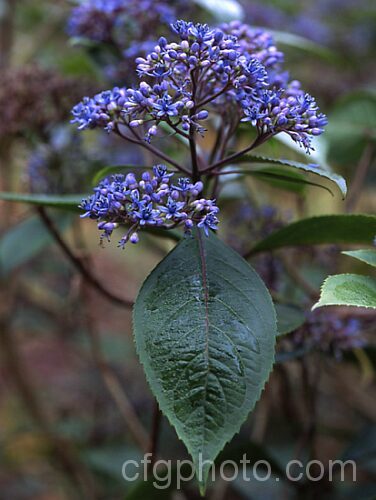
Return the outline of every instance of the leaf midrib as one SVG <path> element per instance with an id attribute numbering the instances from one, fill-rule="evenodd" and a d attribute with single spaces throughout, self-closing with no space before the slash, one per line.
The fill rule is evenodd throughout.
<path id="1" fill-rule="evenodd" d="M 203 407 L 204 411 L 203 416 L 203 427 L 201 447 L 203 452 L 204 448 L 206 428 L 206 406 L 207 392 L 208 380 L 210 371 L 209 348 L 209 329 L 210 325 L 209 316 L 209 294 L 207 274 L 207 269 L 205 257 L 204 245 L 202 239 L 202 235 L 200 229 L 197 232 L 198 249 L 199 253 L 201 271 L 202 279 L 202 284 L 204 292 L 205 318 L 206 341 L 205 348 L 205 353 L 207 368 L 205 379 L 204 393 L 203 402 Z"/>

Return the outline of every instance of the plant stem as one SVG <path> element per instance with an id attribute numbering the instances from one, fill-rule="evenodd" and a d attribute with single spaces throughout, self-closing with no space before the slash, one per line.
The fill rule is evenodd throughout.
<path id="1" fill-rule="evenodd" d="M 224 87 L 215 94 L 207 97 L 207 98 L 204 99 L 196 105 L 196 109 L 197 109 L 203 106 L 208 103 L 212 102 L 218 97 L 224 93 L 229 87 L 229 83 L 227 83 Z"/>
<path id="2" fill-rule="evenodd" d="M 146 149 L 152 153 L 156 156 L 162 159 L 184 173 L 189 174 L 190 172 L 183 166 L 173 160 L 172 158 L 150 144 L 140 138 L 133 128 L 127 125 L 128 128 L 134 137 L 133 139 L 127 135 L 122 134 L 118 127 L 114 130 L 118 135 L 124 139 L 130 142 L 138 145 Z"/>
<path id="3" fill-rule="evenodd" d="M 195 133 L 193 125 L 191 123 L 189 130 L 189 143 L 191 155 L 192 173 L 192 179 L 194 183 L 200 180 L 200 176 L 198 164 L 196 147 L 195 136 L 194 138 Z M 192 101 L 195 102 L 197 90 L 197 87 L 195 75 L 195 71 L 193 69 L 190 74 L 192 83 Z M 190 118 L 196 113 L 196 105 L 190 111 Z"/>
<path id="4" fill-rule="evenodd" d="M 223 128 L 221 127 L 219 127 L 217 131 L 216 138 L 215 142 L 211 151 L 209 159 L 209 164 L 212 164 L 214 161 L 216 157 L 217 151 L 221 142 L 221 141 L 223 138 Z"/>
<path id="5" fill-rule="evenodd" d="M 133 307 L 133 301 L 121 298 L 115 295 L 104 287 L 91 273 L 83 263 L 72 251 L 62 237 L 53 222 L 48 215 L 44 207 L 38 207 L 37 210 L 41 219 L 57 244 L 76 269 L 91 286 L 110 301 L 122 307 L 131 308 Z"/>
<path id="6" fill-rule="evenodd" d="M 255 140 L 251 145 L 244 149 L 225 158 L 220 160 L 217 162 L 206 167 L 201 173 L 205 173 L 226 165 L 231 163 L 241 157 L 248 152 L 254 149 L 264 143 L 270 136 L 270 134 L 264 134 L 266 135 L 258 136 Z"/>
<path id="7" fill-rule="evenodd" d="M 193 182 L 196 182 L 200 180 L 200 175 L 199 171 L 197 158 L 196 143 L 194 137 L 194 131 L 192 125 L 190 127 L 190 135 L 189 142 L 191 154 L 192 172 L 192 178 Z"/>
<path id="8" fill-rule="evenodd" d="M 159 439 L 161 419 L 161 413 L 158 404 L 156 400 L 154 401 L 151 432 L 149 448 L 149 453 L 151 454 L 151 458 L 150 467 L 152 468 L 155 463 L 157 456 L 158 441 Z"/>

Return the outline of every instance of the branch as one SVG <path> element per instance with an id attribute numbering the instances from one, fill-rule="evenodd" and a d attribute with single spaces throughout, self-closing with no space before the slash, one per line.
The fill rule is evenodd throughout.
<path id="1" fill-rule="evenodd" d="M 213 95 L 203 99 L 203 100 L 196 105 L 196 109 L 201 107 L 208 103 L 212 102 L 213 101 L 218 97 L 224 93 L 228 89 L 230 85 L 228 81 L 225 86 L 216 93 Z"/>
<path id="2" fill-rule="evenodd" d="M 38 207 L 37 210 L 45 226 L 68 259 L 82 276 L 92 287 L 109 300 L 118 305 L 124 307 L 129 308 L 133 308 L 133 302 L 119 297 L 115 295 L 104 287 L 91 273 L 82 262 L 72 251 L 62 237 L 47 213 L 44 207 Z"/>
<path id="3" fill-rule="evenodd" d="M 200 175 L 198 165 L 196 147 L 196 143 L 194 137 L 194 131 L 192 125 L 190 127 L 189 142 L 191 154 L 192 170 L 192 178 L 193 182 L 197 182 L 200 178 Z"/>
<path id="4" fill-rule="evenodd" d="M 197 182 L 200 178 L 197 155 L 195 138 L 194 137 L 194 128 L 192 124 L 190 124 L 189 133 L 189 143 L 191 155 L 192 172 L 192 176 L 193 182 Z M 192 85 L 192 100 L 194 103 L 196 98 L 197 86 L 195 76 L 195 70 L 191 70 L 190 74 Z M 195 114 L 196 110 L 196 105 L 190 111 L 189 115 L 191 117 Z"/>
<path id="5" fill-rule="evenodd" d="M 100 339 L 94 323 L 90 315 L 85 287 L 83 290 L 83 299 L 85 310 L 85 314 L 87 326 L 87 331 L 90 339 L 91 349 L 94 361 L 106 387 L 124 420 L 130 433 L 134 439 L 135 443 L 139 446 L 143 453 L 149 452 L 149 439 L 147 434 L 123 388 L 116 373 L 104 358 L 101 348 Z"/>
<path id="6" fill-rule="evenodd" d="M 211 151 L 209 159 L 209 164 L 211 165 L 214 161 L 216 157 L 217 151 L 223 137 L 223 127 L 219 127 L 216 134 L 216 138 Z"/>
<path id="7" fill-rule="evenodd" d="M 172 122 L 168 117 L 167 122 L 167 123 L 176 133 L 177 134 L 181 136 L 187 140 L 189 140 L 189 134 L 186 133 L 178 128 L 178 126 L 172 123 Z"/>
<path id="8" fill-rule="evenodd" d="M 128 125 L 126 125 L 129 130 L 133 135 L 135 139 L 131 138 L 127 135 L 122 134 L 118 127 L 114 130 L 118 135 L 124 139 L 136 144 L 146 149 L 152 153 L 156 156 L 162 159 L 168 163 L 172 165 L 179 170 L 187 174 L 190 174 L 189 170 L 183 166 L 173 160 L 172 158 L 150 144 L 140 138 L 133 128 Z"/>
<path id="9" fill-rule="evenodd" d="M 266 140 L 270 138 L 271 134 L 266 134 L 264 135 L 258 136 L 252 144 L 246 148 L 223 159 L 211 165 L 204 169 L 201 173 L 205 173 L 218 168 L 226 165 L 241 157 L 248 152 L 263 144 Z"/>

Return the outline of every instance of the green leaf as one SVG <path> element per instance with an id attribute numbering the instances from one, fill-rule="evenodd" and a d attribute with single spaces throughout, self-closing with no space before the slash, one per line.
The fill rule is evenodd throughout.
<path id="1" fill-rule="evenodd" d="M 219 21 L 224 22 L 235 20 L 240 20 L 244 18 L 244 11 L 240 3 L 236 0 L 221 0 L 221 2 L 217 2 L 216 0 L 194 0 L 196 4 L 208 11 L 213 17 Z"/>
<path id="2" fill-rule="evenodd" d="M 321 184 L 306 180 L 302 175 L 294 171 L 286 171 L 286 169 L 277 167 L 270 167 L 257 170 L 244 171 L 244 174 L 254 176 L 263 181 L 266 182 L 275 187 L 301 193 L 306 185 L 322 188 L 327 191 L 333 196 L 334 196 L 333 192 L 327 187 Z"/>
<path id="3" fill-rule="evenodd" d="M 352 214 L 348 215 L 335 215 L 319 216 L 300 220 L 289 225 L 273 233 L 263 240 L 257 243 L 253 249 L 252 253 L 274 250 L 278 248 L 305 245 L 332 244 L 371 244 L 376 233 L 376 216 L 360 214 Z"/>
<path id="4" fill-rule="evenodd" d="M 322 168 L 317 165 L 310 164 L 306 164 L 294 161 L 266 157 L 247 154 L 233 162 L 236 163 L 269 164 L 276 165 L 282 167 L 281 172 L 293 169 L 316 175 L 331 181 L 336 184 L 341 193 L 342 197 L 345 198 L 347 191 L 346 181 L 339 175 Z"/>
<path id="5" fill-rule="evenodd" d="M 137 170 L 147 170 L 151 168 L 146 166 L 130 165 L 119 165 L 117 166 L 108 166 L 104 167 L 94 174 L 92 181 L 92 185 L 97 186 L 100 181 L 104 178 L 110 175 L 126 172 L 131 172 Z"/>
<path id="6" fill-rule="evenodd" d="M 347 251 L 341 252 L 344 254 L 353 257 L 370 265 L 374 267 L 376 267 L 376 250 L 370 249 L 362 249 L 360 250 L 351 251 Z"/>
<path id="7" fill-rule="evenodd" d="M 352 167 L 360 158 L 367 144 L 375 143 L 376 139 L 376 94 L 373 92 L 363 91 L 350 94 L 339 100 L 329 117 L 329 123 L 325 134 L 329 143 L 329 150 L 328 152 L 330 160 L 341 165 L 348 165 Z"/>
<path id="8" fill-rule="evenodd" d="M 272 34 L 275 41 L 279 44 L 298 49 L 320 57 L 329 60 L 334 60 L 337 55 L 326 47 L 301 36 L 290 33 L 279 31 L 267 29 Z"/>
<path id="9" fill-rule="evenodd" d="M 134 331 L 137 350 L 151 388 L 162 410 L 176 430 L 192 456 L 201 490 L 204 491 L 210 466 L 206 461 L 213 461 L 225 444 L 236 433 L 259 398 L 272 367 L 276 334 L 276 321 L 274 307 L 268 292 L 262 281 L 247 262 L 213 235 L 206 237 L 200 231 L 196 231 L 193 237 L 182 240 L 168 256 L 155 268 L 142 287 L 134 307 Z M 200 467 L 200 455 L 204 464 Z"/>
<path id="10" fill-rule="evenodd" d="M 36 255 L 45 247 L 54 240 L 38 216 L 32 216 L 13 227 L 3 235 L 0 241 L 0 274 L 3 278 L 7 276 L 14 270 L 21 265 L 25 263 Z M 55 214 L 52 218 L 55 225 L 61 231 L 66 230 L 72 221 L 72 216 L 68 214 Z"/>
<path id="11" fill-rule="evenodd" d="M 267 183 L 272 186 L 281 189 L 287 190 L 301 194 L 303 192 L 306 185 L 322 188 L 334 196 L 333 192 L 327 187 L 321 184 L 305 180 L 304 175 L 293 170 L 288 170 L 275 166 L 270 167 L 266 167 L 255 170 L 242 169 L 223 171 L 220 176 L 228 175 L 232 175 L 236 176 L 241 175 L 246 175 L 255 177 L 262 181 Z"/>
<path id="12" fill-rule="evenodd" d="M 0 200 L 43 206 L 51 207 L 66 210 L 75 211 L 79 211 L 78 205 L 81 203 L 82 199 L 86 197 L 86 194 L 58 195 L 30 194 L 7 192 L 0 192 Z"/>
<path id="13" fill-rule="evenodd" d="M 277 316 L 277 322 L 278 336 L 282 336 L 295 330 L 301 326 L 305 321 L 305 316 L 302 310 L 295 306 L 284 304 L 280 304 L 275 304 L 275 308 Z"/>
<path id="14" fill-rule="evenodd" d="M 322 286 L 320 300 L 313 306 L 312 310 L 320 307 L 334 305 L 339 305 L 372 308 L 376 308 L 376 279 L 371 277 L 353 274 L 341 274 L 339 275 L 329 276 L 324 282 Z"/>

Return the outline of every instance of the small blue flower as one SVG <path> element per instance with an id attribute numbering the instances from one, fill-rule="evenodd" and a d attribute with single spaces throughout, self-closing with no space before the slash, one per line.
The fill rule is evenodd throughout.
<path id="1" fill-rule="evenodd" d="M 219 222 L 215 212 L 210 212 L 202 218 L 198 223 L 197 225 L 198 227 L 203 229 L 207 237 L 208 235 L 209 237 L 209 229 L 216 230 L 217 230 L 218 222 Z"/>
<path id="2" fill-rule="evenodd" d="M 133 212 L 132 216 L 136 219 L 138 219 L 140 226 L 147 225 L 159 225 L 163 220 L 159 217 L 160 213 L 160 210 L 153 209 L 153 204 L 151 203 L 146 204 L 145 202 L 140 202 L 138 209 L 138 211 Z"/>
<path id="3" fill-rule="evenodd" d="M 186 202 L 180 202 L 176 201 L 170 197 L 169 196 L 166 206 L 160 206 L 158 207 L 161 213 L 165 213 L 166 215 L 166 219 L 177 219 L 186 218 L 186 213 L 180 211 L 186 206 Z"/>

